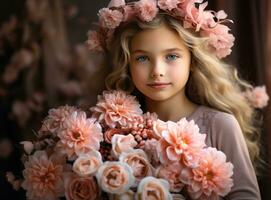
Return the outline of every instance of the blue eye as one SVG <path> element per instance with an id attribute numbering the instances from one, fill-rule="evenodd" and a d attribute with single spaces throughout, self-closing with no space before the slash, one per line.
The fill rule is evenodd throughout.
<path id="1" fill-rule="evenodd" d="M 171 54 L 166 56 L 166 60 L 171 61 L 175 60 L 180 57 L 174 54 Z"/>
<path id="2" fill-rule="evenodd" d="M 143 62 L 147 60 L 149 58 L 146 56 L 140 56 L 136 57 L 136 60 L 140 62 Z"/>

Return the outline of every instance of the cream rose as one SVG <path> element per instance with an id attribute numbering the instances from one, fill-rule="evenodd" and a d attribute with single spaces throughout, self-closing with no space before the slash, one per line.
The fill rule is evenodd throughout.
<path id="1" fill-rule="evenodd" d="M 112 153 L 114 157 L 118 158 L 121 153 L 129 151 L 133 149 L 137 144 L 138 143 L 134 140 L 134 136 L 130 134 L 126 136 L 124 135 L 115 134 L 112 138 L 111 143 L 112 141 Z"/>
<path id="2" fill-rule="evenodd" d="M 133 175 L 134 175 L 136 179 L 135 186 L 139 183 L 141 179 L 147 176 L 152 176 L 152 167 L 145 152 L 141 149 L 136 149 L 128 152 L 125 152 L 120 155 L 120 161 L 123 162 L 127 163 L 132 169 L 133 171 Z"/>
<path id="3" fill-rule="evenodd" d="M 128 191 L 122 194 L 116 195 L 118 194 L 110 195 L 110 198 L 108 199 L 113 200 L 134 200 L 134 195 L 135 195 L 133 191 L 132 190 L 128 190 Z"/>
<path id="4" fill-rule="evenodd" d="M 100 191 L 97 183 L 94 177 L 81 177 L 71 173 L 67 174 L 64 179 L 65 187 L 65 196 L 67 200 L 98 200 L 100 195 Z"/>
<path id="5" fill-rule="evenodd" d="M 172 200 L 172 197 L 170 193 L 169 192 L 169 185 L 167 181 L 163 179 L 159 179 L 152 177 L 147 177 L 143 179 L 142 179 L 138 186 L 136 197 L 136 200 L 146 200 L 150 199 L 155 200 Z"/>
<path id="6" fill-rule="evenodd" d="M 78 175 L 82 176 L 93 175 L 98 169 L 102 164 L 102 158 L 101 153 L 95 150 L 93 150 L 89 153 L 80 155 L 76 160 L 73 165 L 73 171 L 77 173 Z"/>
<path id="7" fill-rule="evenodd" d="M 96 177 L 101 188 L 106 192 L 114 194 L 121 194 L 127 191 L 134 184 L 135 180 L 132 169 L 131 168 L 128 164 L 121 162 L 111 162 L 107 161 L 101 166 L 96 174 Z"/>

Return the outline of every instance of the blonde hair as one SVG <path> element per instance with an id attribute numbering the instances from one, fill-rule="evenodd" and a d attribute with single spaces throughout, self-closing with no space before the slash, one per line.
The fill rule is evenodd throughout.
<path id="1" fill-rule="evenodd" d="M 151 22 L 134 21 L 116 30 L 114 43 L 112 41 L 111 51 L 113 70 L 106 79 L 106 83 L 107 89 L 121 89 L 130 92 L 135 88 L 129 79 L 129 67 L 128 67 L 130 56 L 129 48 L 132 37 L 141 30 L 155 28 L 161 24 L 164 24 L 177 32 L 191 51 L 191 66 L 192 72 L 190 75 L 186 88 L 186 93 L 189 99 L 198 104 L 209 106 L 218 110 L 233 114 L 239 123 L 246 141 L 250 156 L 256 170 L 256 164 L 258 163 L 260 150 L 259 145 L 259 131 L 255 125 L 255 116 L 254 111 L 243 96 L 242 91 L 247 88 L 253 87 L 245 81 L 240 79 L 235 68 L 223 62 L 208 50 L 206 48 L 206 38 L 199 37 L 195 33 L 183 28 L 179 22 L 170 16 L 160 14 Z"/>

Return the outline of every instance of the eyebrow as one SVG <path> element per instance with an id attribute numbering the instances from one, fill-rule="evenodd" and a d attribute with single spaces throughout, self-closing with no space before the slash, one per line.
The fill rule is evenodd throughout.
<path id="1" fill-rule="evenodd" d="M 167 49 L 163 50 L 163 52 L 167 52 L 180 51 L 182 52 L 183 50 L 179 48 L 169 48 L 171 49 Z M 132 51 L 132 55 L 134 53 L 148 53 L 148 51 L 143 50 L 139 49 L 137 50 Z"/>

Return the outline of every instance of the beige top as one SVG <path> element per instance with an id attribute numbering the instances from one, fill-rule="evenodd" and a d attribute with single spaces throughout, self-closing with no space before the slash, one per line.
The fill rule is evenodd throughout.
<path id="1" fill-rule="evenodd" d="M 189 120 L 194 120 L 199 127 L 201 133 L 206 133 L 206 142 L 207 146 L 214 147 L 224 152 L 227 157 L 227 161 L 229 161 L 234 165 L 233 176 L 234 185 L 231 190 L 229 194 L 225 197 L 220 199 L 241 200 L 259 200 L 261 199 L 258 185 L 255 173 L 251 161 L 249 157 L 249 153 L 246 145 L 245 140 L 238 122 L 234 116 L 230 114 L 212 109 L 208 107 L 203 106 L 199 106 L 193 114 L 186 119 Z"/>

